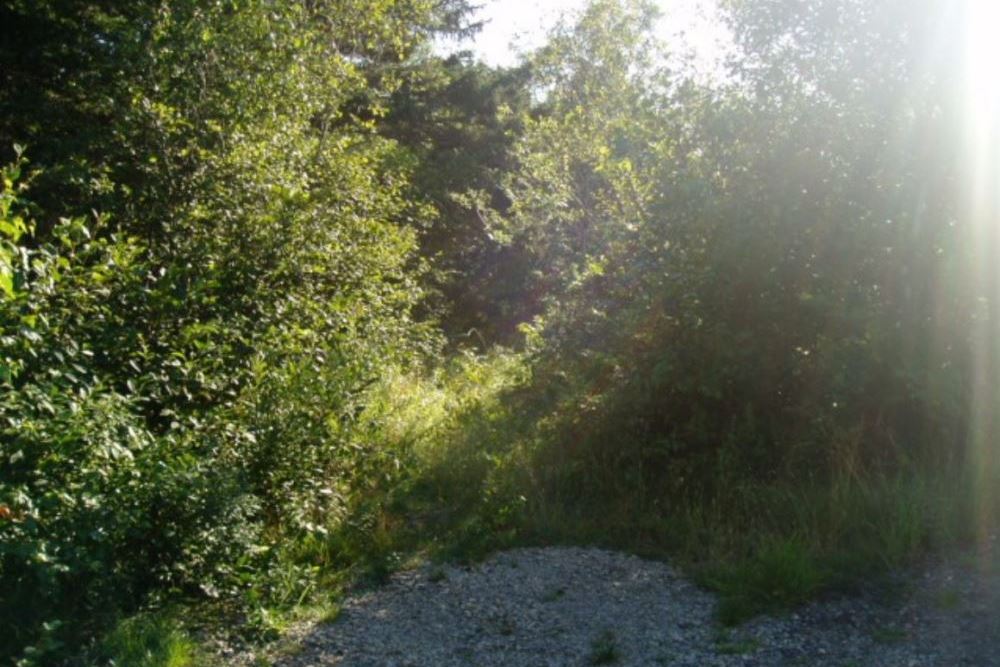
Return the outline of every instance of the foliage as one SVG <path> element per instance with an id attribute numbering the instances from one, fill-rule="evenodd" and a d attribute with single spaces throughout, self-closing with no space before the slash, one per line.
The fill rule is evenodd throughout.
<path id="1" fill-rule="evenodd" d="M 28 666 L 89 654 L 97 660 L 180 665 L 199 660 L 181 626 L 147 609 L 168 600 L 202 598 L 242 611 L 246 635 L 272 637 L 306 603 L 326 603 L 353 576 L 381 579 L 415 552 L 469 559 L 511 542 L 588 541 L 677 556 L 722 593 L 728 620 L 791 605 L 853 576 L 986 531 L 995 523 L 996 304 L 994 207 L 978 210 L 958 72 L 968 64 L 956 22 L 938 3 L 732 0 L 722 4 L 737 47 L 727 79 L 708 86 L 670 70 L 668 53 L 651 32 L 657 8 L 645 0 L 597 0 L 519 67 L 507 71 L 429 53 L 428 38 L 474 30 L 465 0 L 243 0 L 128 3 L 105 0 L 7 0 L 0 4 L 0 143 L 6 151 L 0 211 L 0 620 L 7 633 L 0 660 Z"/>
<path id="2" fill-rule="evenodd" d="M 390 112 L 379 130 L 409 148 L 417 159 L 414 180 L 415 191 L 432 203 L 437 213 L 419 231 L 421 253 L 434 268 L 431 284 L 440 295 L 432 304 L 440 314 L 441 328 L 454 344 L 482 348 L 498 343 L 508 345 L 518 340 L 517 325 L 538 313 L 541 305 L 532 296 L 532 270 L 536 268 L 529 261 L 530 251 L 521 244 L 505 242 L 492 220 L 495 211 L 504 211 L 508 204 L 500 184 L 504 173 L 512 168 L 511 146 L 522 131 L 521 116 L 531 107 L 527 68 L 494 69 L 471 60 L 468 54 L 457 54 L 444 60 L 433 58 L 418 61 L 411 76 L 395 91 L 389 105 Z"/>
<path id="3" fill-rule="evenodd" d="M 500 442 L 495 470 L 475 475 L 459 464 L 478 449 L 459 442 L 460 452 L 448 452 L 461 488 L 495 489 L 505 501 L 481 508 L 469 525 L 488 525 L 494 511 L 524 497 L 512 524 L 519 539 L 584 541 L 618 545 L 718 564 L 731 574 L 715 580 L 737 617 L 800 602 L 824 588 L 910 557 L 922 549 L 965 539 L 991 522 L 996 503 L 983 480 L 996 478 L 988 453 L 995 449 L 993 347 L 976 337 L 992 330 L 990 282 L 971 270 L 994 241 L 964 201 L 960 115 L 948 76 L 961 62 L 958 40 L 937 44 L 944 56 L 929 69 L 924 56 L 935 7 L 910 15 L 903 3 L 824 3 L 774 15 L 772 3 L 729 3 L 730 15 L 742 52 L 727 83 L 711 89 L 673 75 L 648 30 L 654 10 L 645 2 L 593 2 L 578 24 L 562 26 L 528 65 L 538 105 L 523 116 L 503 185 L 508 203 L 489 221 L 538 268 L 531 290 L 542 295 L 544 313 L 526 327 L 531 374 L 526 386 L 504 396 L 503 418 L 481 442 Z M 900 24 L 909 26 L 883 51 L 875 52 L 881 36 Z"/>
<path id="4" fill-rule="evenodd" d="M 133 606 L 150 587 L 212 587 L 225 573 L 224 562 L 234 562 L 255 538 L 249 521 L 258 503 L 246 493 L 232 472 L 194 454 L 191 433 L 154 434 L 143 417 L 143 395 L 116 391 L 100 364 L 123 322 L 114 307 L 142 292 L 144 272 L 136 239 L 115 235 L 95 236 L 103 221 L 88 226 L 83 219 L 63 219 L 52 231 L 53 242 L 27 247 L 17 232 L 31 227 L 16 212 L 14 171 L 5 172 L 4 217 L 7 247 L 17 258 L 12 291 L 0 304 L 4 369 L 8 369 L 0 411 L 4 448 L 0 496 L 5 514 L 0 529 L 0 561 L 6 582 L 2 618 L 13 639 L 11 648 L 34 642 L 40 660 L 67 635 L 75 636 L 87 627 L 64 628 L 82 609 L 113 611 L 114 605 Z"/>
<path id="5" fill-rule="evenodd" d="M 967 333 L 981 315 L 957 268 L 975 259 L 966 243 L 949 167 L 955 162 L 942 144 L 951 116 L 938 121 L 922 91 L 888 106 L 880 95 L 817 89 L 796 77 L 770 78 L 798 61 L 784 52 L 766 68 L 740 68 L 729 86 L 711 90 L 670 76 L 648 35 L 650 7 L 639 2 L 595 2 L 576 27 L 564 27 L 537 57 L 535 85 L 545 91 L 546 114 L 529 121 L 514 151 L 518 163 L 506 182 L 512 203 L 507 227 L 551 272 L 544 286 L 550 305 L 536 330 L 543 341 L 537 351 L 539 384 L 569 381 L 562 440 L 552 446 L 548 466 L 565 472 L 570 461 L 579 461 L 581 471 L 615 468 L 620 487 L 594 490 L 617 498 L 626 486 L 669 496 L 720 493 L 740 479 L 801 479 L 919 464 L 933 465 L 964 460 L 972 341 Z M 869 150 L 901 115 L 914 114 L 937 144 L 892 143 L 880 154 Z M 733 21 L 760 20 L 760 29 L 781 29 L 768 21 L 764 4 L 742 3 Z M 916 66 L 894 51 L 883 55 L 884 76 L 906 77 Z M 806 71 L 823 85 L 826 71 L 814 66 Z M 941 148 L 941 157 L 924 166 L 930 148 Z M 830 57 L 837 58 L 844 41 L 833 40 Z M 808 55 L 819 51 L 812 44 L 799 47 Z M 842 18 L 863 22 L 866 12 Z M 754 63 L 760 48 L 741 62 Z"/>
<path id="6" fill-rule="evenodd" d="M 147 614 L 133 617 L 120 622 L 102 643 L 101 650 L 109 665 L 126 665 L 138 667 L 191 667 L 208 664 L 195 644 L 185 633 L 176 621 L 164 614 Z"/>
<path id="7" fill-rule="evenodd" d="M 9 634 L 0 656 L 42 664 L 100 630 L 119 610 L 128 613 L 153 596 L 175 592 L 264 602 L 274 587 L 267 580 L 283 550 L 271 548 L 288 536 L 314 533 L 343 511 L 348 494 L 393 464 L 378 448 L 378 423 L 359 423 L 369 389 L 389 368 L 411 366 L 437 347 L 436 333 L 410 315 L 423 296 L 414 233 L 402 224 L 431 214 L 409 194 L 410 157 L 398 144 L 371 131 L 385 99 L 402 79 L 396 64 L 431 33 L 454 23 L 464 11 L 462 3 L 339 3 L 336 12 L 323 3 L 94 3 L 89 2 L 4 3 L 2 122 L 0 138 L 28 142 L 35 164 L 28 203 L 18 190 L 24 160 L 4 172 L 0 320 L 3 360 L 0 564 L 5 583 L 0 614 Z"/>

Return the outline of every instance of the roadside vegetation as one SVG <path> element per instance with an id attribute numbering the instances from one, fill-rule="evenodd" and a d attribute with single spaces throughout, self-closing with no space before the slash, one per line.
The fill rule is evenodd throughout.
<path id="1" fill-rule="evenodd" d="M 720 2 L 735 44 L 724 74 L 709 83 L 682 68 L 650 31 L 657 8 L 642 0 L 596 0 L 514 69 L 493 69 L 464 57 L 435 57 L 429 40 L 476 30 L 465 0 L 191 0 L 143 3 L 81 0 L 2 0 L 0 8 L 0 576 L 0 665 L 193 666 L 219 664 L 209 638 L 223 634 L 266 645 L 301 620 L 332 619 L 347 587 L 376 584 L 417 559 L 472 560 L 513 544 L 597 544 L 673 561 L 721 596 L 720 623 L 734 623 L 872 580 L 893 567 L 990 538 L 1000 516 L 997 445 L 1000 204 L 996 196 L 1000 142 L 996 118 L 978 108 L 985 81 L 969 36 L 978 3 L 829 0 L 783 4 L 754 0 Z M 612 663 L 619 650 L 611 635 L 594 639 L 592 663 Z"/>

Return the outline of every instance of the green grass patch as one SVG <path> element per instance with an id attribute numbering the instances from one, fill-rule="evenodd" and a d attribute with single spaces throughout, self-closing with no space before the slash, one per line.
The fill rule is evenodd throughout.
<path id="1" fill-rule="evenodd" d="M 953 610 L 959 607 L 961 603 L 961 596 L 959 592 L 954 590 L 943 590 L 937 593 L 934 600 L 934 606 L 941 610 Z"/>
<path id="2" fill-rule="evenodd" d="M 760 613 L 785 610 L 807 601 L 823 588 L 828 578 L 805 544 L 795 539 L 773 540 L 764 544 L 750 558 L 740 561 L 709 566 L 702 579 L 707 586 L 720 594 L 719 619 L 725 624 L 735 624 Z"/>
<path id="3" fill-rule="evenodd" d="M 564 588 L 556 587 L 545 592 L 541 597 L 542 602 L 554 602 L 565 596 L 566 592 Z"/>
<path id="4" fill-rule="evenodd" d="M 200 649 L 196 641 L 185 631 L 180 623 L 167 615 L 150 613 L 136 616 L 121 621 L 102 642 L 99 651 L 102 664 L 124 667 L 206 667 L 210 664 L 209 659 Z"/>
<path id="5" fill-rule="evenodd" d="M 894 644 L 904 642 L 908 637 L 907 632 L 903 629 L 892 627 L 880 627 L 872 631 L 872 637 L 874 641 L 884 644 Z"/>
<path id="6" fill-rule="evenodd" d="M 725 628 L 721 628 L 717 634 L 715 640 L 715 649 L 718 654 L 725 655 L 743 655 L 751 653 L 757 650 L 760 646 L 760 642 L 753 638 L 739 639 L 733 638 Z"/>

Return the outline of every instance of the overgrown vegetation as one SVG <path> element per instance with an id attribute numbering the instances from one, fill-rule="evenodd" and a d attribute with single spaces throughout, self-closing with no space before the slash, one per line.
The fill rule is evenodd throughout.
<path id="1" fill-rule="evenodd" d="M 997 289 L 994 262 L 1000 218 L 996 198 L 997 130 L 969 132 L 970 51 L 963 46 L 963 15 L 941 2 L 824 0 L 809 3 L 723 2 L 736 50 L 726 74 L 710 84 L 675 69 L 653 34 L 655 7 L 641 0 L 596 0 L 515 70 L 495 70 L 463 57 L 441 60 L 427 47 L 432 36 L 474 31 L 464 0 L 243 0 L 134 3 L 105 0 L 4 0 L 0 5 L 0 150 L 4 150 L 0 227 L 0 664 L 209 665 L 198 636 L 221 618 L 253 641 L 272 639 L 298 618 L 332 617 L 345 585 L 379 581 L 414 557 L 470 560 L 510 544 L 594 543 L 677 560 L 722 596 L 721 620 L 728 623 L 788 607 L 933 551 L 980 539 L 997 529 Z M 613 663 L 619 650 L 611 636 L 594 640 L 593 663 Z"/>

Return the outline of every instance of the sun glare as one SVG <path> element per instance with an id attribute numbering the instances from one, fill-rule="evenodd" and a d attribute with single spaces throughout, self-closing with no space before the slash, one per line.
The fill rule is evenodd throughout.
<path id="1" fill-rule="evenodd" d="M 1000 35 L 1000 3 L 995 0 L 967 0 L 966 23 L 966 109 L 968 126 L 976 153 L 976 169 L 978 178 L 985 180 L 977 184 L 983 188 L 978 194 L 984 195 L 995 194 L 998 185 L 997 155 L 1000 151 L 1000 133 L 997 128 L 1000 117 Z"/>
<path id="2" fill-rule="evenodd" d="M 997 386 L 991 361 L 998 358 L 1000 347 L 994 334 L 995 324 L 990 322 L 997 307 L 989 303 L 1000 295 L 1000 273 L 997 269 L 997 256 L 1000 251 L 1000 68 L 1000 40 L 997 29 L 1000 25 L 1000 4 L 995 0 L 967 0 L 965 7 L 965 35 L 964 110 L 967 195 L 966 203 L 976 260 L 973 275 L 975 292 L 987 310 L 974 322 L 973 339 L 976 362 L 972 380 L 973 464 L 978 487 L 976 491 L 981 538 L 991 531 L 996 517 L 992 516 L 996 491 L 991 482 L 997 462 L 996 445 L 991 436 L 995 422 L 994 410 L 1000 390 Z"/>

